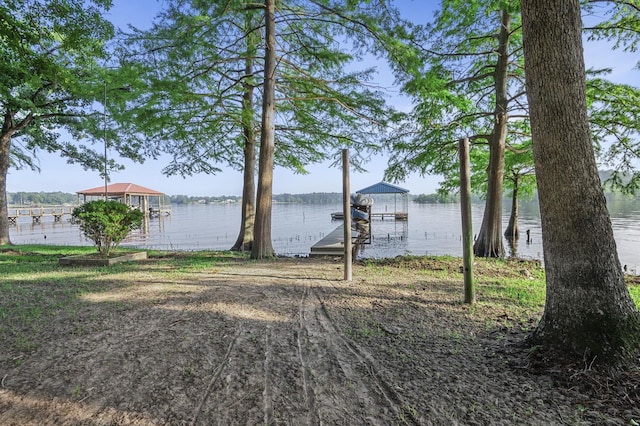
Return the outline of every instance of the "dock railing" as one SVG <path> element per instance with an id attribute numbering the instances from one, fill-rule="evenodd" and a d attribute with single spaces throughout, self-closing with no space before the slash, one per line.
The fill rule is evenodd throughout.
<path id="1" fill-rule="evenodd" d="M 65 215 L 70 216 L 75 206 L 43 206 L 37 207 L 27 206 L 25 207 L 12 207 L 8 208 L 8 214 L 9 224 L 15 225 L 20 217 L 31 217 L 33 223 L 41 223 L 44 216 L 52 216 L 55 222 L 60 222 Z"/>

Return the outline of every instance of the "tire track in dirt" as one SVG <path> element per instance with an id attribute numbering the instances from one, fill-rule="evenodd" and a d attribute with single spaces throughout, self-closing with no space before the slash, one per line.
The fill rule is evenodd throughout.
<path id="1" fill-rule="evenodd" d="M 270 384 L 265 375 L 265 370 L 269 368 L 270 358 L 267 354 L 270 340 L 268 327 L 259 327 L 243 323 L 238 328 L 235 336 L 222 359 L 214 359 L 218 366 L 212 373 L 208 383 L 208 388 L 201 391 L 203 395 L 192 419 L 191 425 L 267 424 L 272 424 L 272 410 L 266 404 L 265 394 L 270 392 L 269 388 Z"/>
<path id="2" fill-rule="evenodd" d="M 300 289 L 297 285 L 294 290 L 287 286 L 289 294 L 285 297 L 290 301 L 291 316 L 289 321 L 271 324 L 266 328 L 264 340 L 263 369 L 262 373 L 264 386 L 263 395 L 264 425 L 271 425 L 284 424 L 291 425 L 309 425 L 316 424 L 309 420 L 313 418 L 310 414 L 303 369 L 300 366 L 302 361 L 298 355 L 298 349 L 295 312 L 296 302 L 300 296 L 294 293 Z M 282 293 L 277 296 L 282 297 Z"/>
<path id="3" fill-rule="evenodd" d="M 191 424 L 193 426 L 197 424 L 198 417 L 202 411 L 205 404 L 211 392 L 213 384 L 217 381 L 224 368 L 225 368 L 229 360 L 230 355 L 237 341 L 242 328 L 239 328 L 234 337 L 229 345 L 228 349 L 209 382 L 209 384 L 200 402 L 196 411 L 193 416 Z"/>
<path id="4" fill-rule="evenodd" d="M 264 371 L 263 369 L 264 384 L 263 399 L 264 421 L 265 426 L 273 423 L 273 408 L 272 397 L 273 393 L 270 378 L 273 361 L 272 344 L 272 330 L 268 326 L 265 338 Z"/>
<path id="5" fill-rule="evenodd" d="M 299 315 L 299 327 L 297 335 L 297 339 L 298 357 L 300 361 L 300 365 L 302 372 L 304 395 L 305 397 L 308 415 L 308 425 L 314 426 L 320 423 L 316 407 L 312 381 L 310 367 L 307 361 L 308 354 L 309 336 L 308 329 L 304 326 L 307 322 L 305 315 L 304 307 L 310 291 L 310 286 L 305 286 L 305 290 L 300 302 Z"/>
<path id="6" fill-rule="evenodd" d="M 232 424 L 260 424 L 271 425 L 282 424 L 301 425 L 308 424 L 308 411 L 303 392 L 304 388 L 297 348 L 296 335 L 298 302 L 304 290 L 304 285 L 292 284 L 290 279 L 257 269 L 243 271 L 243 275 L 261 276 L 259 285 L 242 287 L 241 294 L 236 291 L 228 300 L 229 304 L 237 303 L 238 309 L 244 306 L 245 312 L 236 311 L 237 318 L 230 309 L 230 318 L 239 330 L 234 344 L 229 350 L 225 359 L 218 358 L 217 363 L 224 368 L 218 379 L 212 380 L 210 395 L 203 407 L 202 413 L 194 424 L 206 425 L 213 424 L 223 425 Z M 263 314 L 253 317 L 238 318 L 250 311 Z"/>
<path id="7" fill-rule="evenodd" d="M 323 424 L 386 424 L 393 423 L 420 424 L 419 420 L 409 411 L 404 409 L 405 405 L 391 383 L 383 377 L 382 370 L 373 357 L 345 336 L 331 316 L 313 284 L 309 282 L 300 303 L 298 348 L 303 373 L 310 425 Z"/>
<path id="8" fill-rule="evenodd" d="M 276 312 L 282 320 L 263 323 L 245 322 L 247 329 L 239 337 L 231 353 L 222 379 L 215 384 L 206 418 L 215 420 L 220 424 L 256 424 L 275 425 L 282 424 L 301 425 L 366 424 L 377 425 L 400 424 L 419 424 L 403 407 L 402 401 L 382 373 L 375 360 L 346 337 L 330 316 L 320 296 L 324 281 L 309 276 L 309 271 L 299 270 L 294 280 L 285 280 L 273 275 L 265 276 L 259 300 L 253 295 L 253 306 L 258 309 L 277 306 Z M 261 274 L 260 270 L 251 270 L 251 274 Z"/>

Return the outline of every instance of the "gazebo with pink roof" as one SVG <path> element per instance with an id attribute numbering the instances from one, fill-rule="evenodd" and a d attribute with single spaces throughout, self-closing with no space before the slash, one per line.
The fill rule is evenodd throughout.
<path id="1" fill-rule="evenodd" d="M 164 206 L 164 193 L 137 185 L 132 183 L 114 183 L 106 186 L 106 195 L 105 192 L 105 186 L 97 187 L 80 191 L 77 191 L 79 203 L 82 196 L 82 203 L 99 199 L 107 199 L 116 200 L 134 208 L 138 208 L 146 214 L 151 215 L 157 214 L 158 215 L 165 214 L 169 215 L 171 212 L 170 206 Z"/>

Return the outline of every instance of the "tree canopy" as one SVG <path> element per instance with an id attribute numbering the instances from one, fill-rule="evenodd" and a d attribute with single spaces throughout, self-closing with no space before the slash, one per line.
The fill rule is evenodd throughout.
<path id="1" fill-rule="evenodd" d="M 173 154 L 173 161 L 163 170 L 168 174 L 216 173 L 221 163 L 239 170 L 244 168 L 243 151 L 246 139 L 242 124 L 250 114 L 255 127 L 261 118 L 260 105 L 264 50 L 262 7 L 251 2 L 217 2 L 177 1 L 168 3 L 148 31 L 135 30 L 127 37 L 129 48 L 123 52 L 129 60 L 144 65 L 147 85 L 132 110 L 131 123 L 138 125 L 149 141 L 158 140 L 158 149 Z M 335 157 L 338 148 L 347 145 L 357 146 L 362 153 L 382 149 L 375 140 L 382 134 L 390 115 L 382 92 L 373 84 L 374 69 L 360 69 L 352 64 L 358 59 L 340 36 L 340 27 L 331 21 L 328 12 L 308 1 L 283 1 L 278 3 L 276 25 L 280 30 L 277 35 L 279 50 L 276 89 L 277 112 L 275 164 L 304 173 L 307 165 Z M 244 107 L 243 98 L 247 85 L 255 89 L 249 110 Z"/>
<path id="2" fill-rule="evenodd" d="M 266 52 L 264 5 L 250 2 L 220 2 L 176 1 L 168 3 L 149 31 L 134 31 L 127 37 L 128 45 L 123 56 L 143 69 L 142 78 L 146 83 L 132 109 L 130 104 L 121 114 L 157 151 L 170 153 L 174 158 L 163 172 L 170 174 L 217 173 L 221 163 L 244 171 L 243 215 L 247 218 L 253 217 L 252 208 L 256 137 L 264 135 L 259 123 L 265 118 L 259 106 L 266 95 L 264 72 Z M 274 86 L 274 164 L 305 174 L 307 165 L 336 157 L 342 147 L 354 147 L 357 160 L 381 150 L 386 127 L 393 114 L 384 101 L 384 94 L 372 83 L 374 69 L 361 69 L 355 64 L 359 56 L 350 39 L 352 23 L 345 15 L 357 9 L 354 5 L 329 6 L 324 2 L 288 0 L 276 3 L 274 23 L 277 52 Z M 241 239 L 250 238 L 242 228 L 238 246 L 243 246 Z M 250 228 L 254 225 L 243 219 L 243 227 Z"/>
<path id="3" fill-rule="evenodd" d="M 104 134 L 102 123 L 104 116 L 98 113 L 94 107 L 96 101 L 103 98 L 105 82 L 112 72 L 105 67 L 108 57 L 106 42 L 114 36 L 113 25 L 103 18 L 104 11 L 112 4 L 109 0 L 84 1 L 78 0 L 9 0 L 0 5 L 0 49 L 3 59 L 0 63 L 0 112 L 3 122 L 0 137 L 0 244 L 9 243 L 7 216 L 6 179 L 9 168 L 31 167 L 38 170 L 38 151 L 59 153 L 69 161 L 80 163 L 86 168 L 102 169 L 104 158 L 89 146 L 79 142 L 85 140 L 89 145 Z M 127 147 L 126 153 L 134 153 L 132 147 Z"/>
<path id="4" fill-rule="evenodd" d="M 454 1 L 444 1 L 433 22 L 422 26 L 414 26 L 412 32 L 404 35 L 417 54 L 424 58 L 424 66 L 409 73 L 397 69 L 397 75 L 404 84 L 404 90 L 414 98 L 416 105 L 392 146 L 392 153 L 386 175 L 391 180 L 402 180 L 411 172 L 444 175 L 443 190 L 457 187 L 457 161 L 455 140 L 460 137 L 469 137 L 472 143 L 473 189 L 486 198 L 485 216 L 474 248 L 477 255 L 500 255 L 501 233 L 495 231 L 501 226 L 501 200 L 503 187 L 516 196 L 520 190 L 530 194 L 535 183 L 532 156 L 523 152 L 530 143 L 527 100 L 525 96 L 519 2 L 484 0 L 462 4 Z M 639 139 L 637 101 L 639 88 L 605 80 L 608 70 L 591 70 L 588 95 L 591 127 L 603 165 L 617 170 L 610 182 L 631 191 L 638 184 L 637 165 Z M 638 8 L 624 2 L 606 2 L 607 6 L 585 2 L 583 14 L 596 13 L 599 17 L 593 26 L 583 28 L 590 39 L 607 39 L 628 50 L 636 49 Z M 635 16 L 637 22 L 631 23 L 628 16 Z M 516 209 L 512 208 L 512 223 Z M 517 208 L 517 198 L 512 205 Z"/>

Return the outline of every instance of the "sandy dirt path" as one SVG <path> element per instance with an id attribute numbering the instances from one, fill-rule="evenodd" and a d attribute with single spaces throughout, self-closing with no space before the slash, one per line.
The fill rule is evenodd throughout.
<path id="1" fill-rule="evenodd" d="M 289 259 L 276 262 L 246 262 L 218 265 L 207 270 L 172 275 L 161 279 L 151 271 L 122 279 L 135 285 L 118 284 L 105 291 L 88 293 L 41 329 L 33 351 L 0 350 L 0 425 L 389 425 L 598 424 L 606 420 L 613 424 L 625 424 L 640 412 L 633 407 L 611 413 L 590 403 L 589 396 L 557 386 L 550 377 L 527 373 L 525 356 L 519 346 L 524 335 L 520 328 L 533 325 L 534 318 L 514 320 L 494 306 L 470 308 L 460 303 L 460 284 L 427 279 L 416 270 L 368 270 L 356 265 L 353 282 L 343 282 L 341 266 L 335 262 Z"/>

